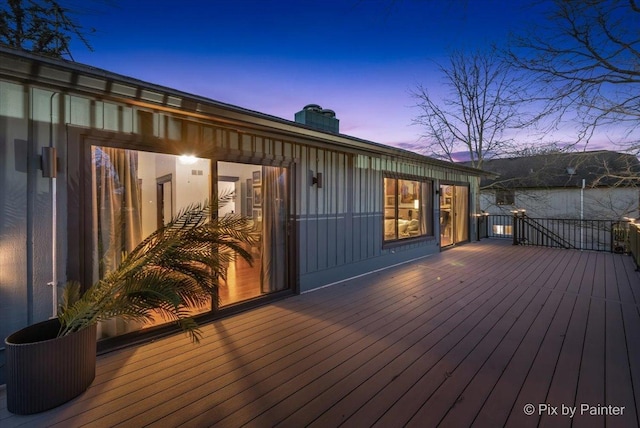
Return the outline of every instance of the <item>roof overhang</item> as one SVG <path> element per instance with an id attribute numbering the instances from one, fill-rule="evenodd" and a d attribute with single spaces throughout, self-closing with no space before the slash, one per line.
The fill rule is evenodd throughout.
<path id="1" fill-rule="evenodd" d="M 97 68 L 64 60 L 47 57 L 0 46 L 0 77 L 27 84 L 45 85 L 57 91 L 83 94 L 101 99 L 111 100 L 204 120 L 249 130 L 256 130 L 295 140 L 306 140 L 315 144 L 349 152 L 381 155 L 396 159 L 409 160 L 458 171 L 471 175 L 482 176 L 490 173 L 478 169 L 436 159 L 406 150 L 342 134 L 337 134 L 320 131 L 292 121 L 232 105 L 121 75 Z"/>

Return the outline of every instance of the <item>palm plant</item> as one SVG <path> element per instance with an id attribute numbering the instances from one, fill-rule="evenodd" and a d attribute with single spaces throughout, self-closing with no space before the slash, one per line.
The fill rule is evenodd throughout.
<path id="1" fill-rule="evenodd" d="M 183 209 L 169 224 L 155 231 L 126 256 L 118 268 L 94 284 L 80 297 L 80 283 L 67 284 L 58 315 L 61 325 L 58 336 L 64 336 L 102 321 L 117 317 L 132 321 L 150 322 L 155 314 L 160 314 L 166 320 L 176 322 L 197 344 L 202 336 L 199 327 L 189 310 L 213 302 L 218 303 L 218 279 L 226 279 L 226 267 L 235 257 L 239 256 L 251 263 L 253 258 L 245 248 L 253 243 L 250 232 L 252 227 L 247 219 L 236 214 L 227 215 L 220 218 L 211 218 L 211 213 L 217 211 L 217 202 L 213 204 L 196 204 Z M 219 199 L 230 199 L 230 194 Z"/>

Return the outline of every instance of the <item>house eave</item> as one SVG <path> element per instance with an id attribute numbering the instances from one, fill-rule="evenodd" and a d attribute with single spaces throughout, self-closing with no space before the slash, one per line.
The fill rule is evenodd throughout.
<path id="1" fill-rule="evenodd" d="M 348 152 L 378 154 L 399 160 L 409 160 L 458 171 L 475 176 L 486 176 L 488 172 L 477 169 L 428 157 L 406 150 L 346 135 L 320 131 L 298 123 L 288 120 L 144 81 L 83 64 L 48 57 L 4 47 L 0 47 L 0 77 L 28 84 L 42 84 L 62 92 L 72 90 L 77 93 L 174 113 L 239 127 L 264 131 L 293 139 L 305 139 L 320 145 L 328 145 Z"/>

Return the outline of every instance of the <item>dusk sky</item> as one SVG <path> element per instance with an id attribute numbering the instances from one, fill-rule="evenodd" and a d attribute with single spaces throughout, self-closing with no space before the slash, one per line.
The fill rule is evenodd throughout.
<path id="1" fill-rule="evenodd" d="M 525 7 L 526 2 L 491 0 L 328 0 L 322 1 L 186 0 L 179 2 L 164 0 L 106 1 L 113 6 L 99 6 L 100 12 L 85 12 L 77 18 L 86 27 L 96 27 L 96 33 L 88 36 L 95 52 L 90 52 L 78 42 L 73 45 L 72 54 L 76 61 L 132 77 L 290 120 L 304 105 L 312 103 L 336 111 L 341 133 L 385 144 L 406 147 L 414 146 L 419 141 L 420 127 L 410 124 L 419 112 L 410 93 L 419 84 L 427 86 L 432 93 L 437 93 L 442 84 L 435 63 L 445 63 L 451 50 L 487 46 L 504 41 L 510 31 L 514 31 L 541 17 Z"/>

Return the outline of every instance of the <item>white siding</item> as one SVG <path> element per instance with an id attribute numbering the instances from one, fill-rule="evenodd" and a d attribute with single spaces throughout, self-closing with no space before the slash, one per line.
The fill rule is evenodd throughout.
<path id="1" fill-rule="evenodd" d="M 581 214 L 581 188 L 573 189 L 544 189 L 516 190 L 515 195 L 515 205 L 509 205 L 497 206 L 494 190 L 486 190 L 481 192 L 481 209 L 492 214 L 509 214 L 512 209 L 525 209 L 528 216 L 536 218 L 555 218 L 578 219 Z M 631 188 L 584 188 L 584 219 L 618 220 L 627 217 L 640 218 L 639 205 L 640 189 L 629 187 Z"/>

